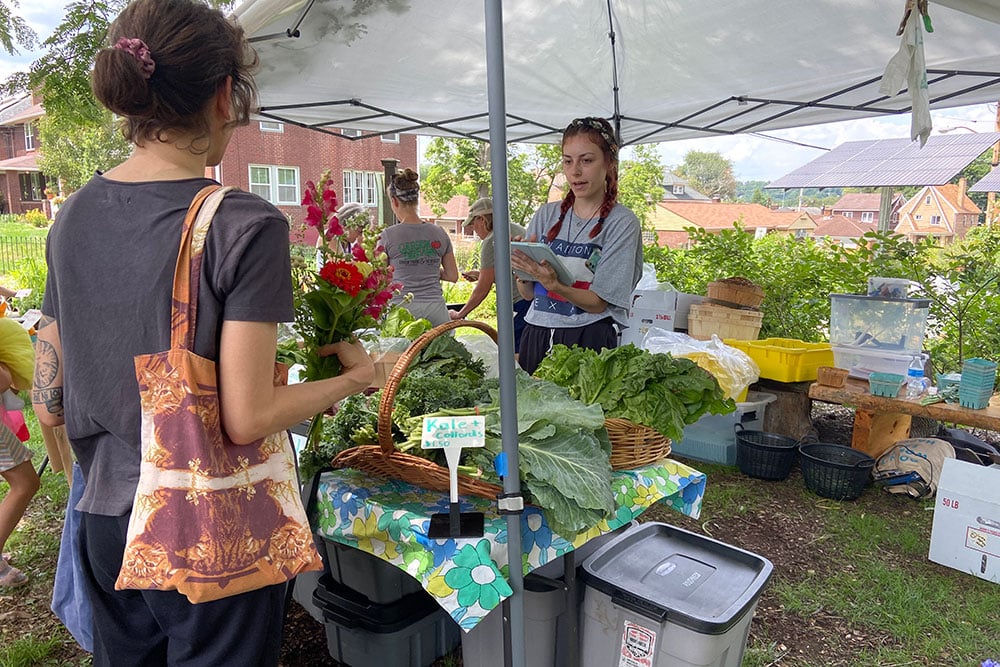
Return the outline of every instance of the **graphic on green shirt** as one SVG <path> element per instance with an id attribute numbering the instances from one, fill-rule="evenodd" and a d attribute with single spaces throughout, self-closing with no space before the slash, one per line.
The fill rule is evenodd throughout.
<path id="1" fill-rule="evenodd" d="M 440 241 L 420 240 L 411 241 L 400 243 L 398 248 L 403 261 L 420 261 L 432 257 L 436 259 L 439 257 L 437 251 L 441 246 Z"/>

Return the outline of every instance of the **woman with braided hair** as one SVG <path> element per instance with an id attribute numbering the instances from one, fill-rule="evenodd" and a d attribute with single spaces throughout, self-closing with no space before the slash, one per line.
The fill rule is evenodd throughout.
<path id="1" fill-rule="evenodd" d="M 511 258 L 513 268 L 532 276 L 533 280 L 517 279 L 516 286 L 523 298 L 532 300 L 520 344 L 519 363 L 529 373 L 533 372 L 554 344 L 576 345 L 597 350 L 616 347 L 618 337 L 617 325 L 625 326 L 630 296 L 641 275 L 643 260 L 640 222 L 630 210 L 617 202 L 618 178 L 618 144 L 610 124 L 603 118 L 587 117 L 573 120 L 563 133 L 563 169 L 568 191 L 563 201 L 546 204 L 536 212 L 528 226 L 527 239 L 545 242 L 573 274 L 573 284 L 560 283 L 554 269 L 545 262 L 538 263 L 520 251 L 513 251 Z"/>

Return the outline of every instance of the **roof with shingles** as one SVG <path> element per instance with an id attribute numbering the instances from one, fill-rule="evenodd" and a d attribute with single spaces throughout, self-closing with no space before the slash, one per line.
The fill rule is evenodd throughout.
<path id="1" fill-rule="evenodd" d="M 707 230 L 719 230 L 731 228 L 736 221 L 740 221 L 745 229 L 754 229 L 760 227 L 770 229 L 782 229 L 782 216 L 776 216 L 776 212 L 760 204 L 749 203 L 695 202 L 675 201 L 657 202 L 657 206 L 694 225 Z"/>
<path id="2" fill-rule="evenodd" d="M 859 238 L 864 234 L 868 232 L 874 232 L 877 228 L 875 223 L 866 223 L 856 219 L 850 218 L 840 215 L 833 215 L 819 221 L 812 233 L 814 237 Z"/>

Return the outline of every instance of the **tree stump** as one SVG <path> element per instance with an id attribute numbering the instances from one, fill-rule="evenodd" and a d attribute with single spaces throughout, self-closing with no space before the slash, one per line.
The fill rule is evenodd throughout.
<path id="1" fill-rule="evenodd" d="M 766 407 L 764 421 L 764 431 L 800 439 L 812 430 L 811 411 L 811 400 L 807 393 L 811 382 L 784 383 L 765 379 L 752 385 L 751 389 L 776 395 L 777 399 Z"/>

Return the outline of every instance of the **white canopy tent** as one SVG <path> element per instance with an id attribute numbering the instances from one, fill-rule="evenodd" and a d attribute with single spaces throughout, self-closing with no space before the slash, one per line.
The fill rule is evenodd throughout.
<path id="1" fill-rule="evenodd" d="M 336 126 L 366 130 L 365 136 L 394 131 L 490 140 L 495 216 L 507 218 L 506 141 L 559 142 L 561 129 L 575 116 L 596 115 L 612 119 L 624 144 L 762 131 L 880 115 L 909 113 L 909 95 L 887 98 L 877 91 L 885 65 L 901 46 L 896 31 L 903 16 L 904 0 L 504 0 L 270 0 L 247 0 L 235 13 L 253 39 L 261 59 L 259 82 L 263 116 L 324 131 Z M 924 38 L 930 108 L 946 108 L 1000 99 L 1000 44 L 996 39 L 1000 9 L 993 0 L 940 0 L 929 7 L 935 31 Z M 522 581 L 519 568 L 510 568 L 510 665 L 524 665 Z M 516 406 L 512 374 L 501 370 L 501 409 L 505 451 L 511 470 L 517 468 Z M 500 369 L 514 368 L 511 318 L 498 318 Z M 497 276 L 510 275 L 507 226 L 497 226 Z M 508 551 L 521 553 L 520 520 L 508 516 Z M 498 303 L 511 299 L 509 279 L 497 281 Z M 503 481 L 507 495 L 520 492 L 516 474 Z"/>
<path id="2" fill-rule="evenodd" d="M 904 0 L 592 0 L 507 0 L 503 1 L 507 136 L 510 141 L 554 142 L 569 119 L 585 114 L 619 119 L 623 144 L 761 131 L 879 115 L 909 113 L 910 95 L 887 98 L 877 91 L 884 68 L 901 43 L 895 33 L 903 14 Z M 482 4 L 468 0 L 375 0 L 367 1 L 250 0 L 236 10 L 238 17 L 253 37 L 263 65 L 258 77 L 265 116 L 318 128 L 345 126 L 377 132 L 408 132 L 488 138 L 485 28 Z M 1000 4 L 986 0 L 942 0 L 929 5 L 934 32 L 924 35 L 931 108 L 944 108 L 1000 99 Z M 287 38 L 289 28 L 300 32 L 299 38 Z"/>

